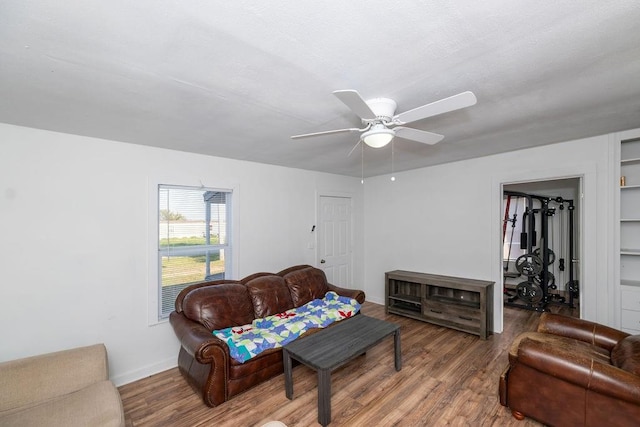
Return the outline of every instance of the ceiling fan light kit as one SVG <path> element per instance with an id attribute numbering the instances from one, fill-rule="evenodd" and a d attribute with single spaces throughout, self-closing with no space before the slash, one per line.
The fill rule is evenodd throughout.
<path id="1" fill-rule="evenodd" d="M 380 148 L 385 146 L 391 142 L 395 135 L 395 132 L 391 129 L 389 129 L 382 124 L 375 124 L 367 131 L 362 134 L 361 139 L 369 146 L 373 148 Z"/>

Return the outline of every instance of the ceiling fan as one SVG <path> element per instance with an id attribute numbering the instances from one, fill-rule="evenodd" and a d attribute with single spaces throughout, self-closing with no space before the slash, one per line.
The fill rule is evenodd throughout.
<path id="1" fill-rule="evenodd" d="M 356 90 L 337 90 L 332 93 L 355 113 L 362 121 L 364 128 L 348 128 L 291 136 L 295 139 L 349 132 L 361 132 L 360 139 L 352 151 L 362 142 L 373 148 L 385 147 L 395 136 L 431 145 L 436 144 L 445 137 L 439 134 L 403 126 L 403 125 L 430 117 L 471 106 L 476 104 L 477 100 L 473 92 L 467 91 L 413 109 L 399 114 L 395 114 L 397 105 L 394 100 L 386 98 L 377 98 L 365 101 Z"/>

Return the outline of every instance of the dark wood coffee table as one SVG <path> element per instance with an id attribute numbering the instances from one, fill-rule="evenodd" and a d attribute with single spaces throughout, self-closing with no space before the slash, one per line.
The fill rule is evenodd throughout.
<path id="1" fill-rule="evenodd" d="M 288 344 L 283 347 L 283 358 L 285 378 L 285 392 L 288 399 L 293 400 L 292 358 L 317 371 L 318 377 L 318 421 L 323 427 L 331 422 L 331 386 L 330 379 L 331 371 L 358 357 L 390 335 L 394 335 L 394 358 L 396 372 L 401 370 L 401 356 L 400 325 L 358 314 L 354 318 L 342 320 L 337 324 L 306 337 L 298 339 Z"/>

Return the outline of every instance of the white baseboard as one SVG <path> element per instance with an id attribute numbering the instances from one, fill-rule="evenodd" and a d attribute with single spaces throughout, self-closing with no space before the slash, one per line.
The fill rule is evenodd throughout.
<path id="1" fill-rule="evenodd" d="M 376 298 L 371 298 L 367 297 L 366 300 L 367 301 L 381 305 L 384 305 L 384 298 L 380 299 Z"/>
<path id="2" fill-rule="evenodd" d="M 142 368 L 119 375 L 110 378 L 117 388 L 118 387 L 161 372 L 171 369 L 177 366 L 177 357 L 172 357 L 168 359 L 146 366 Z"/>

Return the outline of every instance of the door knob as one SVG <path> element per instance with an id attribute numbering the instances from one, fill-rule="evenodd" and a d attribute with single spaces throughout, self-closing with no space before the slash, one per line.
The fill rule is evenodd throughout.
<path id="1" fill-rule="evenodd" d="M 325 259 L 323 259 L 319 262 L 322 264 L 326 263 Z"/>

